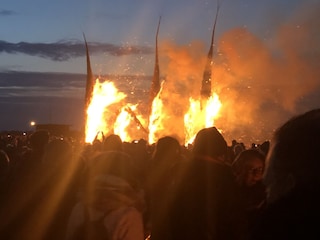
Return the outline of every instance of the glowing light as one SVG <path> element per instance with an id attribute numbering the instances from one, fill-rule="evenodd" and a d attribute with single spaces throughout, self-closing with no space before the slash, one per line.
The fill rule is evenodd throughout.
<path id="1" fill-rule="evenodd" d="M 201 102 L 201 100 L 196 100 L 192 98 L 189 98 L 189 103 L 190 103 L 188 112 L 184 115 L 185 137 L 185 145 L 191 144 L 193 142 L 197 132 L 203 128 L 208 127 L 214 126 L 214 121 L 218 116 L 219 111 L 222 105 L 217 94 L 214 93 L 213 95 L 209 97 L 206 101 Z M 200 106 L 203 105 L 203 107 Z"/>
<path id="2" fill-rule="evenodd" d="M 92 142 L 100 131 L 106 135 L 113 132 L 113 124 L 115 119 L 118 114 L 119 107 L 115 106 L 116 104 L 121 102 L 126 96 L 124 93 L 118 91 L 112 82 L 107 81 L 101 82 L 97 79 L 94 87 L 91 101 L 87 110 L 86 135 L 85 142 Z"/>
<path id="3" fill-rule="evenodd" d="M 86 137 L 86 142 L 93 142 L 100 132 L 105 136 L 112 134 L 118 134 L 123 141 L 130 142 L 140 137 L 148 140 L 149 144 L 155 143 L 162 136 L 168 132 L 165 126 L 166 121 L 170 118 L 166 112 L 165 106 L 161 95 L 165 81 L 161 82 L 161 87 L 159 92 L 153 101 L 150 116 L 143 116 L 139 115 L 137 110 L 138 104 L 134 105 L 129 103 L 125 103 L 126 94 L 119 92 L 112 82 L 107 81 L 101 82 L 97 79 L 93 90 L 92 99 L 87 110 Z M 183 121 L 184 131 L 184 141 L 185 145 L 193 143 L 196 133 L 203 128 L 214 126 L 214 121 L 219 116 L 219 112 L 222 105 L 217 94 L 213 93 L 210 97 L 204 100 L 189 98 L 189 106 L 188 110 L 184 115 Z M 145 119 L 149 119 L 147 128 L 144 127 L 146 123 Z"/>
<path id="4" fill-rule="evenodd" d="M 114 125 L 114 133 L 120 136 L 120 138 L 124 141 L 129 142 L 132 140 L 133 140 L 127 131 L 127 128 L 130 124 L 132 117 L 128 111 L 126 110 L 128 106 L 132 109 L 135 109 L 135 106 L 131 106 L 130 104 L 127 106 L 125 106 L 122 108 L 120 114 L 118 115 Z"/>
<path id="5" fill-rule="evenodd" d="M 163 129 L 162 121 L 165 117 L 165 115 L 163 113 L 163 103 L 161 98 L 160 98 L 162 90 L 163 84 L 165 82 L 162 82 L 160 90 L 156 97 L 154 99 L 152 103 L 152 108 L 151 113 L 149 119 L 149 133 L 148 140 L 149 144 L 152 144 L 156 142 L 157 141 L 157 137 L 156 134 Z"/>

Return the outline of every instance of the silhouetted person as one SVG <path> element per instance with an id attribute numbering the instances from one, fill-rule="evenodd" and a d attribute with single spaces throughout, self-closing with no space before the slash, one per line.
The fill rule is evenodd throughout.
<path id="1" fill-rule="evenodd" d="M 266 198 L 266 190 L 265 186 L 262 181 L 263 174 L 265 165 L 265 157 L 264 153 L 257 148 L 253 148 L 242 151 L 233 162 L 232 167 L 234 174 L 235 174 L 237 183 L 240 190 L 241 198 L 239 201 L 244 201 L 244 205 L 250 226 L 254 223 L 261 212 L 265 204 Z"/>
<path id="2" fill-rule="evenodd" d="M 319 172 L 320 168 L 319 154 L 320 138 L 320 109 L 315 109 L 290 119 L 275 132 L 274 138 L 271 142 L 270 152 L 267 158 L 266 165 L 266 171 L 264 177 L 264 181 L 267 187 L 267 205 L 265 210 L 253 233 L 252 239 L 304 239 L 309 237 L 316 238 L 319 236 L 319 225 L 318 218 L 320 214 L 320 176 Z"/>
<path id="3" fill-rule="evenodd" d="M 31 239 L 33 238 L 25 234 L 28 230 L 30 234 L 32 232 L 28 229 L 27 224 L 30 220 L 31 216 L 35 213 L 34 209 L 40 186 L 42 182 L 41 175 L 41 163 L 45 147 L 49 141 L 49 133 L 44 130 L 39 130 L 30 135 L 30 143 L 31 149 L 28 149 L 23 155 L 21 160 L 15 167 L 12 178 L 10 182 L 10 186 L 6 197 L 3 201 L 1 208 L 1 216 L 7 216 L 4 218 L 0 219 L 0 239 L 21 239 L 21 235 L 26 239 Z M 34 225 L 36 229 L 38 227 Z"/>
<path id="4" fill-rule="evenodd" d="M 15 189 L 7 195 L 9 202 L 6 203 L 6 210 L 4 213 L 6 217 L 3 228 L 0 232 L 0 239 L 44 239 L 48 240 L 53 239 L 63 239 L 69 215 L 73 206 L 76 201 L 76 195 L 78 190 L 75 183 L 75 176 L 78 168 L 77 163 L 73 157 L 72 147 L 66 142 L 59 139 L 55 139 L 46 144 L 43 150 L 41 161 L 31 187 L 24 189 L 20 189 L 26 185 L 15 185 Z"/>
<path id="5" fill-rule="evenodd" d="M 105 151 L 123 151 L 123 144 L 121 139 L 120 136 L 119 136 L 115 134 L 112 134 L 108 136 L 103 140 L 102 146 L 102 150 Z"/>
<path id="6" fill-rule="evenodd" d="M 68 141 L 59 139 L 54 139 L 46 145 L 42 160 L 42 165 L 41 178 L 42 184 L 38 193 L 38 206 L 34 209 L 38 212 L 35 216 L 36 220 L 33 220 L 33 223 L 39 223 L 37 225 L 41 227 L 41 232 L 39 228 L 37 237 L 48 240 L 62 239 L 65 237 L 68 219 L 71 212 L 72 208 L 76 202 L 82 176 L 80 176 L 82 168 L 81 162 L 74 158 L 74 154 L 72 146 Z"/>
<path id="7" fill-rule="evenodd" d="M 90 163 L 88 170 L 83 194 L 79 202 L 73 208 L 68 223 L 66 239 L 71 240 L 85 239 L 89 240 L 94 239 L 112 239 L 135 240 L 144 240 L 144 233 L 142 215 L 140 209 L 140 201 L 138 191 L 135 187 L 135 177 L 132 171 L 132 163 L 129 155 L 118 151 L 106 151 L 96 156 Z M 101 226 L 98 228 L 88 228 L 95 225 Z"/>
<path id="8" fill-rule="evenodd" d="M 246 222 L 243 207 L 238 200 L 239 196 L 235 179 L 230 166 L 226 164 L 227 160 L 228 148 L 226 141 L 215 127 L 211 127 L 199 131 L 195 138 L 193 150 L 193 156 L 184 174 L 178 194 L 172 209 L 172 221 L 171 223 L 172 239 L 190 240 L 201 239 L 244 239 L 246 236 Z"/>
<path id="9" fill-rule="evenodd" d="M 170 239 L 168 235 L 170 233 L 169 228 L 171 219 L 170 216 L 170 210 L 172 202 L 176 194 L 176 185 L 179 177 L 179 169 L 182 159 L 180 143 L 175 138 L 168 136 L 160 138 L 157 142 L 151 161 L 150 168 L 148 172 L 148 200 L 151 228 L 151 239 L 154 240 Z M 165 194 L 163 191 L 165 188 Z"/>
<path id="10" fill-rule="evenodd" d="M 268 153 L 270 148 L 270 141 L 266 141 L 262 143 L 259 147 L 260 150 L 267 156 Z"/>

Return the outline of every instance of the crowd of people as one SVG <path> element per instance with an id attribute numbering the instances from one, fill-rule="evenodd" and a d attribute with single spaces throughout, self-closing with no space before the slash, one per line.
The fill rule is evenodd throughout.
<path id="1" fill-rule="evenodd" d="M 174 136 L 164 136 L 151 146 L 143 139 L 133 143 L 122 142 L 119 136 L 112 134 L 101 140 L 96 140 L 91 144 L 82 144 L 71 139 L 52 136 L 47 130 L 37 130 L 30 135 L 16 136 L 2 136 L 0 144 L 0 239 L 39 240 L 63 239 L 68 240 L 92 239 L 137 240 L 148 239 L 152 240 L 243 239 L 283 239 L 304 238 L 309 235 L 317 236 L 316 220 L 319 213 L 319 185 L 320 181 L 318 153 L 320 142 L 320 109 L 315 109 L 290 119 L 277 129 L 272 140 L 259 145 L 246 146 L 234 140 L 229 146 L 222 135 L 215 127 L 205 128 L 198 132 L 191 148 L 183 147 Z"/>

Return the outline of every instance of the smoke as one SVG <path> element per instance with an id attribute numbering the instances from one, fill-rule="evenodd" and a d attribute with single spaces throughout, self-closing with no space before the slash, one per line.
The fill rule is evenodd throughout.
<path id="1" fill-rule="evenodd" d="M 309 110 L 310 106 L 306 106 L 306 102 L 310 103 L 309 97 L 320 91 L 320 21 L 318 17 L 320 13 L 320 5 L 316 4 L 312 6 L 301 8 L 288 20 L 282 23 L 270 39 L 262 39 L 255 35 L 245 28 L 236 28 L 226 32 L 220 36 L 214 57 L 214 63 L 212 67 L 212 90 L 218 94 L 222 105 L 220 115 L 215 124 L 222 132 L 229 142 L 233 139 L 249 144 L 254 142 L 260 143 L 271 138 L 274 130 L 290 117 L 299 113 Z M 171 42 L 161 42 L 160 47 L 160 72 L 165 82 L 161 97 L 163 99 L 167 115 L 172 117 L 165 123 L 167 131 L 176 133 L 183 138 L 183 113 L 187 110 L 189 97 L 199 98 L 202 78 L 208 47 L 199 41 L 195 41 L 185 46 L 179 46 Z"/>
<path id="2" fill-rule="evenodd" d="M 201 78 L 205 63 L 204 46 L 202 42 L 194 42 L 186 46 L 181 46 L 169 41 L 160 42 L 159 49 L 160 72 L 162 80 L 164 81 L 162 86 L 161 97 L 164 106 L 163 113 L 166 117 L 163 122 L 164 129 L 161 132 L 161 136 L 172 135 L 174 133 L 176 138 L 182 143 L 184 143 L 184 129 L 183 118 L 189 107 L 189 97 L 198 97 L 201 85 Z M 200 52 L 199 49 L 203 49 Z"/>

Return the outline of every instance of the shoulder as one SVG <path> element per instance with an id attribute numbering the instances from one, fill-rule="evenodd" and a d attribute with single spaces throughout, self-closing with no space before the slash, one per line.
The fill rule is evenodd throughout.
<path id="1" fill-rule="evenodd" d="M 133 207 L 124 207 L 111 212 L 105 219 L 105 223 L 107 227 L 109 232 L 112 236 L 112 239 L 116 239 L 135 240 L 144 239 L 143 221 L 141 213 Z"/>
<path id="2" fill-rule="evenodd" d="M 142 216 L 141 214 L 136 208 L 132 207 L 123 207 L 113 211 L 106 217 L 106 221 L 109 222 L 115 221 L 116 222 L 119 224 L 126 224 L 132 221 L 138 221 L 142 220 Z"/>

